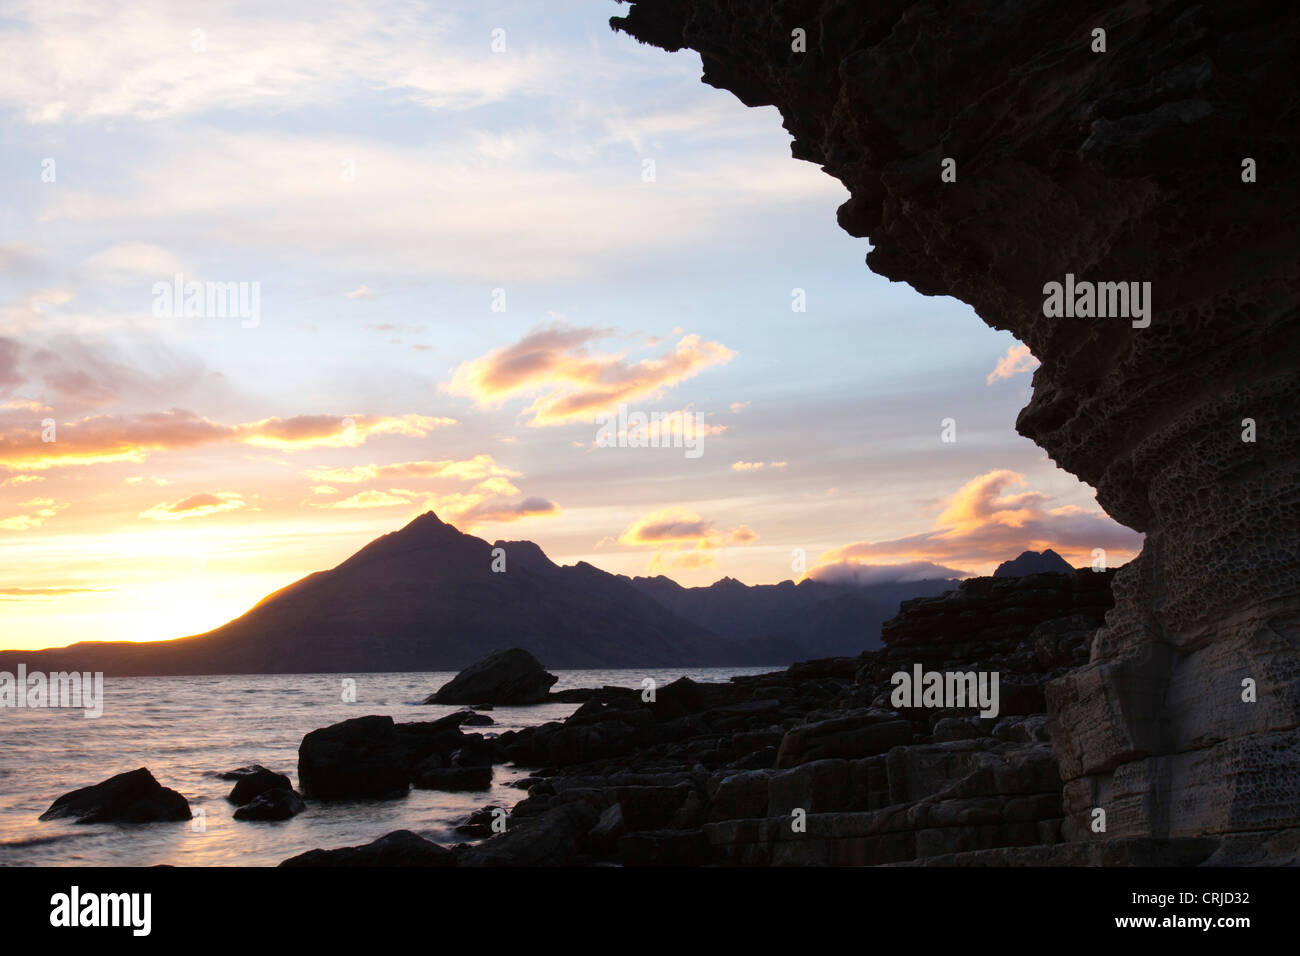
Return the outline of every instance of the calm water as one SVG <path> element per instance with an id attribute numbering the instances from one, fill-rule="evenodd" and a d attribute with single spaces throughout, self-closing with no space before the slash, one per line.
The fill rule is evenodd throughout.
<path id="1" fill-rule="evenodd" d="M 525 795 L 507 783 L 527 774 L 509 765 L 497 766 L 491 792 L 464 793 L 412 790 L 406 798 L 387 801 L 308 803 L 308 810 L 287 822 L 263 823 L 237 822 L 225 797 L 234 784 L 213 775 L 255 762 L 288 775 L 297 787 L 297 748 L 305 733 L 351 717 L 384 713 L 399 722 L 431 720 L 460 708 L 419 705 L 419 701 L 454 676 L 453 672 L 357 675 L 357 703 L 342 703 L 341 675 L 271 675 L 105 679 L 103 716 L 89 720 L 78 710 L 0 708 L 0 865 L 273 865 L 304 850 L 362 844 L 396 829 L 410 829 L 440 843 L 467 842 L 451 830 L 473 810 L 490 803 L 508 807 Z M 145 765 L 161 784 L 183 793 L 196 813 L 205 812 L 205 829 L 197 833 L 190 822 L 125 825 L 43 822 L 37 819 L 59 795 Z M 725 681 L 732 675 L 762 673 L 773 668 L 559 671 L 554 690 L 612 685 L 640 688 L 642 679 L 651 676 L 661 685 L 684 675 L 698 681 Z M 569 716 L 576 704 L 547 704 L 531 707 L 499 707 L 491 713 L 496 726 L 465 729 L 486 734 L 520 729 Z"/>

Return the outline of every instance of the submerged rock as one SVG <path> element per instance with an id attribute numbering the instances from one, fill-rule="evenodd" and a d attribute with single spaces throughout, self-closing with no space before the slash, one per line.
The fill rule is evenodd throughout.
<path id="1" fill-rule="evenodd" d="M 187 800 L 179 792 L 161 786 L 147 768 L 143 768 L 120 774 L 98 784 L 70 792 L 60 797 L 40 816 L 41 821 L 71 817 L 79 824 L 110 822 L 142 823 L 147 822 L 189 820 L 192 816 Z"/>
<path id="2" fill-rule="evenodd" d="M 512 648 L 504 651 L 496 651 L 461 671 L 455 678 L 425 700 L 425 704 L 464 704 L 527 705 L 545 701 L 550 688 L 559 678 L 548 673 L 537 659 L 527 651 L 519 648 Z"/>

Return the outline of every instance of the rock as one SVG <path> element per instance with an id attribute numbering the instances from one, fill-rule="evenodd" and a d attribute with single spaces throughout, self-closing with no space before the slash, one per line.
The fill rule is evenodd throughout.
<path id="1" fill-rule="evenodd" d="M 459 861 L 461 866 L 561 866 L 571 862 L 578 853 L 582 838 L 598 822 L 599 814 L 591 805 L 584 802 L 571 802 L 550 808 L 535 817 L 516 823 L 512 814 L 512 827 L 504 834 L 494 836 L 475 847 L 466 848 Z"/>
<path id="2" fill-rule="evenodd" d="M 725 820 L 767 817 L 769 793 L 768 787 L 772 772 L 767 770 L 732 772 L 723 777 L 713 797 L 710 820 L 714 822 Z"/>
<path id="3" fill-rule="evenodd" d="M 473 713 L 466 717 L 462 722 L 462 726 L 487 726 L 494 725 L 495 722 L 493 718 L 487 714 Z"/>
<path id="4" fill-rule="evenodd" d="M 425 704 L 468 704 L 476 702 L 498 705 L 527 705 L 545 701 L 550 687 L 559 678 L 545 671 L 540 662 L 530 653 L 520 648 L 513 648 L 503 651 L 496 651 L 457 674 L 455 678 L 425 700 Z"/>
<path id="5" fill-rule="evenodd" d="M 498 761 L 497 747 L 494 743 L 476 735 L 467 735 L 461 745 L 451 753 L 450 766 L 455 767 L 490 767 Z"/>
<path id="6" fill-rule="evenodd" d="M 811 761 L 835 757 L 850 758 L 865 757 L 884 752 L 894 746 L 911 743 L 914 735 L 913 726 L 906 720 L 889 719 L 893 716 L 878 710 L 803 725 L 787 732 L 782 741 L 775 764 L 779 768 L 787 768 Z"/>
<path id="7" fill-rule="evenodd" d="M 265 791 L 234 812 L 234 819 L 250 821 L 276 821 L 287 820 L 306 809 L 306 804 L 294 790 L 285 788 L 278 788 Z"/>
<path id="8" fill-rule="evenodd" d="M 578 688 L 561 691 L 554 691 L 549 694 L 547 700 L 553 703 L 577 703 L 584 704 L 592 700 L 596 700 L 602 703 L 611 703 L 616 701 L 639 700 L 640 692 L 629 688 L 606 685 L 599 688 Z"/>
<path id="9" fill-rule="evenodd" d="M 645 831 L 626 835 L 618 840 L 618 861 L 627 866 L 699 866 L 709 861 L 709 843 L 702 830 L 681 830 Z"/>
<path id="10" fill-rule="evenodd" d="M 725 690 L 725 685 L 712 685 L 695 682 L 685 676 L 662 687 L 656 689 L 654 701 L 649 705 L 658 720 L 669 721 L 705 710 L 719 702 Z"/>
<path id="11" fill-rule="evenodd" d="M 456 865 L 456 856 L 451 850 L 427 840 L 408 830 L 398 830 L 390 833 L 366 845 L 327 850 L 315 849 L 283 861 L 279 865 L 283 867 L 431 867 Z"/>
<path id="12" fill-rule="evenodd" d="M 292 783 L 287 776 L 271 771 L 259 764 L 248 768 L 244 768 L 227 798 L 229 802 L 238 806 L 244 806 L 262 794 L 277 789 L 292 791 Z"/>
<path id="13" fill-rule="evenodd" d="M 391 798 L 407 793 L 415 767 L 435 754 L 445 761 L 467 738 L 456 728 L 463 714 L 453 714 L 438 721 L 396 725 L 389 716 L 363 716 L 307 733 L 300 744 L 298 775 L 304 794 L 315 799 Z"/>
<path id="14" fill-rule="evenodd" d="M 594 851 L 607 853 L 613 851 L 618 841 L 627 831 L 621 804 L 615 803 L 605 809 L 588 835 L 587 839 Z"/>
<path id="15" fill-rule="evenodd" d="M 936 723 L 932 732 L 932 739 L 937 742 L 967 739 L 988 736 L 992 730 L 988 722 L 978 717 L 955 717 L 941 719 Z"/>
<path id="16" fill-rule="evenodd" d="M 161 786 L 147 769 L 143 768 L 120 774 L 98 784 L 70 792 L 60 797 L 40 816 L 41 821 L 71 817 L 79 824 L 110 822 L 141 823 L 148 822 L 189 820 L 192 816 L 187 800 L 178 792 Z"/>
<path id="17" fill-rule="evenodd" d="M 493 832 L 492 825 L 500 808 L 495 805 L 488 805 L 473 812 L 463 823 L 456 826 L 455 831 L 464 835 L 477 838 L 490 836 Z"/>
<path id="18" fill-rule="evenodd" d="M 236 781 L 245 776 L 255 774 L 266 769 L 258 764 L 254 764 L 228 771 L 214 773 L 210 774 L 221 780 Z"/>
<path id="19" fill-rule="evenodd" d="M 420 789 L 451 791 L 477 791 L 490 789 L 493 772 L 490 766 L 421 767 L 413 779 L 414 786 Z"/>

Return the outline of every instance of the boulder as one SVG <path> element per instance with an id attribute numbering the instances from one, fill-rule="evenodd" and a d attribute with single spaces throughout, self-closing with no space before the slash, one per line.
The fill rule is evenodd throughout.
<path id="1" fill-rule="evenodd" d="M 306 809 L 306 804 L 293 789 L 276 788 L 265 791 L 234 812 L 234 819 L 250 821 L 280 821 L 289 819 Z"/>
<path id="2" fill-rule="evenodd" d="M 550 688 L 559 678 L 548 673 L 537 659 L 527 651 L 519 648 L 512 648 L 504 651 L 496 651 L 461 671 L 455 678 L 425 700 L 424 704 L 527 705 L 545 701 Z"/>
<path id="3" fill-rule="evenodd" d="M 299 781 L 305 795 L 317 799 L 389 798 L 406 794 L 416 766 L 431 756 L 439 755 L 445 763 L 467 738 L 456 727 L 464 713 L 451 715 L 430 723 L 394 724 L 392 717 L 375 715 L 355 718 L 311 732 L 304 737 L 299 749 Z"/>
<path id="4" fill-rule="evenodd" d="M 248 768 L 241 768 L 247 772 L 242 772 L 227 799 L 231 803 L 241 807 L 251 802 L 260 795 L 273 790 L 292 790 L 292 784 L 287 776 L 271 771 L 259 764 Z"/>
<path id="5" fill-rule="evenodd" d="M 451 850 L 427 840 L 408 830 L 398 830 L 390 833 L 366 845 L 327 850 L 315 849 L 283 861 L 279 865 L 283 867 L 427 867 L 455 865 L 456 858 Z"/>
<path id="6" fill-rule="evenodd" d="M 419 789 L 450 791 L 474 791 L 490 789 L 493 771 L 491 766 L 464 766 L 442 767 L 422 766 L 416 773 L 413 779 L 414 786 Z"/>
<path id="7" fill-rule="evenodd" d="M 583 838 L 599 821 L 598 811 L 586 802 L 575 801 L 550 808 L 534 817 L 514 825 L 507 831 L 465 851 L 460 859 L 460 866 L 560 866 L 571 862 L 578 852 Z M 511 816 L 512 825 L 518 813 L 517 809 Z"/>
<path id="8" fill-rule="evenodd" d="M 60 797 L 40 816 L 41 821 L 71 817 L 78 824 L 108 822 L 141 823 L 145 822 L 190 820 L 192 816 L 187 800 L 178 792 L 161 786 L 147 768 L 143 768 L 120 774 L 98 784 L 73 791 Z"/>

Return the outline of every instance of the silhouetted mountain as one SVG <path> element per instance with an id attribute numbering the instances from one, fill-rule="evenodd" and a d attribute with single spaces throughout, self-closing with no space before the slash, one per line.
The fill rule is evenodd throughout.
<path id="1" fill-rule="evenodd" d="M 807 579 L 797 584 L 788 580 L 775 585 L 747 586 L 731 578 L 724 578 L 707 587 L 686 588 L 665 576 L 630 578 L 631 583 L 680 616 L 767 660 L 791 661 L 830 656 L 852 655 L 880 647 L 880 624 L 898 614 L 900 602 L 909 598 L 934 596 L 955 588 L 958 581 L 947 579 L 881 583 L 867 586 L 826 583 Z"/>
<path id="2" fill-rule="evenodd" d="M 994 577 L 1017 577 L 1038 573 L 1062 573 L 1071 574 L 1075 569 L 1058 554 L 1050 548 L 1042 552 L 1024 551 L 1015 559 L 1001 563 L 994 572 Z"/>
<path id="3" fill-rule="evenodd" d="M 400 530 L 378 538 L 331 570 L 313 573 L 266 597 L 244 615 L 207 633 L 163 642 L 87 642 L 45 651 L 0 652 L 0 669 L 101 671 L 110 675 L 360 672 L 423 670 L 460 670 L 497 648 L 524 647 L 550 668 L 782 665 L 809 658 L 858 652 L 879 646 L 880 624 L 897 613 L 901 599 L 936 594 L 955 586 L 950 580 L 863 586 L 808 582 L 748 587 L 728 577 L 707 588 L 685 588 L 666 578 L 629 578 L 604 572 L 587 563 L 557 566 L 531 541 L 487 541 L 461 532 L 428 511 Z M 493 571 L 495 547 L 504 550 L 505 572 Z"/>

